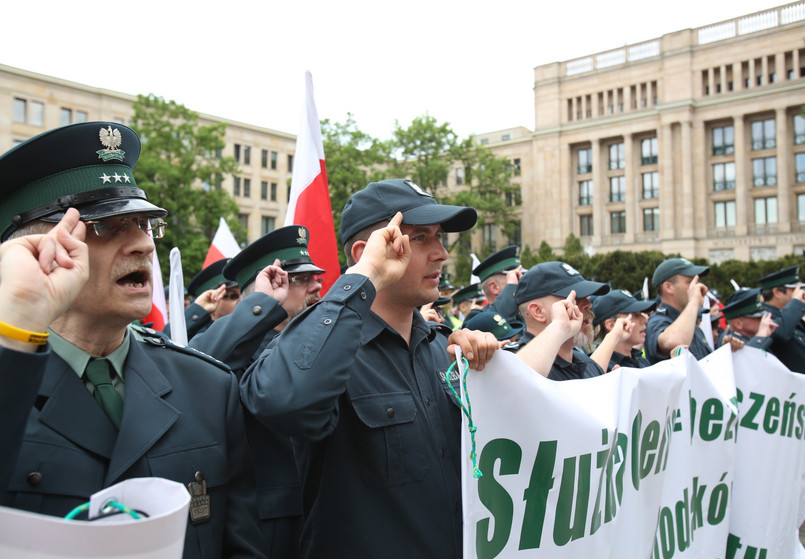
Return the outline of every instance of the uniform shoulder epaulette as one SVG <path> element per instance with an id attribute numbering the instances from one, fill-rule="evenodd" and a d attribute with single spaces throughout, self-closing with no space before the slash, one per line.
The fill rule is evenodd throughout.
<path id="1" fill-rule="evenodd" d="M 429 322 L 427 323 L 430 329 L 437 331 L 445 336 L 449 337 L 453 332 L 452 328 L 445 324 L 434 322 Z"/>
<path id="2" fill-rule="evenodd" d="M 655 310 L 656 313 L 661 314 L 667 314 L 667 308 L 661 306 Z"/>
<path id="3" fill-rule="evenodd" d="M 139 325 L 132 324 L 128 327 L 133 330 L 138 339 L 150 346 L 160 347 L 196 357 L 204 360 L 226 371 L 231 371 L 230 367 L 223 362 L 207 354 L 189 346 L 184 346 L 175 342 L 163 332 Z"/>

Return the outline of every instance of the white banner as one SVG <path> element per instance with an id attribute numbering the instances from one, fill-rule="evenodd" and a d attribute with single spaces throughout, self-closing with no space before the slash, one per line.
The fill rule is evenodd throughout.
<path id="1" fill-rule="evenodd" d="M 698 363 L 689 353 L 646 369 L 623 368 L 591 380 L 551 382 L 527 367 L 515 355 L 500 351 L 482 373 L 471 371 L 467 379 L 481 477 L 474 478 L 470 454 L 472 442 L 465 417 L 462 437 L 464 521 L 464 557 L 473 559 L 503 557 L 651 559 L 689 558 L 714 559 L 805 557 L 798 539 L 798 527 L 805 517 L 802 486 L 805 419 L 805 376 L 789 372 L 774 357 L 749 347 L 733 354 L 726 346 Z"/>

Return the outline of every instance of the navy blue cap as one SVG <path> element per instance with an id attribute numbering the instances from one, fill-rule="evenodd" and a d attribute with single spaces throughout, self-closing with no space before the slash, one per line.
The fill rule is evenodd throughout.
<path id="1" fill-rule="evenodd" d="M 389 220 L 398 212 L 402 212 L 404 225 L 433 225 L 440 224 L 445 232 L 458 232 L 471 229 L 477 221 L 477 213 L 474 208 L 439 204 L 435 199 L 412 181 L 407 179 L 392 179 L 368 184 L 366 188 L 357 192 L 350 197 L 341 213 L 340 239 L 342 243 L 346 243 L 355 235 L 370 225 Z"/>
<path id="2" fill-rule="evenodd" d="M 452 294 L 452 299 L 454 306 L 468 299 L 477 298 L 481 297 L 480 284 L 475 283 L 461 288 Z"/>
<path id="3" fill-rule="evenodd" d="M 758 280 L 762 289 L 769 289 L 775 287 L 782 286 L 793 287 L 800 282 L 799 277 L 799 266 L 795 265 L 773 273 L 769 274 Z"/>
<path id="4" fill-rule="evenodd" d="M 575 289 L 577 300 L 594 295 L 602 295 L 609 292 L 610 287 L 606 284 L 587 280 L 569 264 L 557 261 L 539 263 L 527 271 L 521 278 L 515 292 L 515 303 L 519 305 L 528 301 L 549 295 L 553 295 L 563 298 L 567 297 Z"/>
<path id="5" fill-rule="evenodd" d="M 524 329 L 524 324 L 517 321 L 508 322 L 497 313 L 489 312 L 479 312 L 465 323 L 462 327 L 471 330 L 478 330 L 492 333 L 499 340 L 506 340 L 521 335 Z"/>
<path id="6" fill-rule="evenodd" d="M 728 320 L 739 317 L 763 317 L 764 311 L 760 298 L 760 288 L 753 288 L 751 289 L 745 289 L 737 291 L 730 295 L 727 303 L 722 310 L 724 317 Z"/>
<path id="7" fill-rule="evenodd" d="M 140 154 L 140 142 L 135 132 L 126 126 L 111 122 L 86 122 L 65 126 L 44 132 L 14 147 L 0 157 L 0 240 L 5 240 L 15 230 L 32 221 L 59 222 L 68 207 L 78 208 L 82 220 L 88 221 L 130 214 L 143 214 L 155 217 L 167 216 L 167 211 L 149 202 L 145 193 L 137 187 L 132 171 Z"/>
<path id="8" fill-rule="evenodd" d="M 596 296 L 592 301 L 592 305 L 591 309 L 594 314 L 593 326 L 595 326 L 616 315 L 621 313 L 644 312 L 650 312 L 656 308 L 656 301 L 652 300 L 648 301 L 641 301 L 634 297 L 630 292 L 623 290 L 611 290 L 610 292 L 600 296 Z"/>
<path id="9" fill-rule="evenodd" d="M 187 287 L 187 291 L 191 296 L 196 297 L 208 290 L 217 288 L 222 284 L 226 284 L 228 288 L 237 286 L 237 283 L 233 281 L 227 281 L 223 274 L 224 268 L 231 259 L 225 258 L 212 263 L 202 270 L 193 277 Z"/>
<path id="10" fill-rule="evenodd" d="M 223 274 L 227 279 L 236 280 L 242 289 L 248 286 L 262 269 L 273 264 L 275 260 L 279 259 L 281 268 L 289 273 L 312 272 L 319 274 L 326 272 L 313 263 L 308 251 L 309 233 L 306 227 L 299 225 L 289 225 L 267 233 L 249 245 L 234 257 L 224 269 Z"/>
<path id="11" fill-rule="evenodd" d="M 708 266 L 699 266 L 695 265 L 685 258 L 671 258 L 663 261 L 655 270 L 652 281 L 654 286 L 658 287 L 670 278 L 676 275 L 682 275 L 691 277 L 696 276 L 702 277 L 708 274 L 710 270 Z"/>
<path id="12" fill-rule="evenodd" d="M 520 248 L 518 245 L 510 245 L 496 252 L 489 256 L 481 262 L 472 270 L 472 274 L 478 276 L 481 282 L 498 273 L 502 273 L 518 267 L 521 263 L 519 258 Z"/>

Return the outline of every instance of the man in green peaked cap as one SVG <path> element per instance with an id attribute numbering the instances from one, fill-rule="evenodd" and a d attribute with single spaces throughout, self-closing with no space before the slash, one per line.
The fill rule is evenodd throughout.
<path id="1" fill-rule="evenodd" d="M 4 505 L 62 517 L 84 504 L 94 492 L 134 477 L 163 477 L 185 485 L 192 496 L 184 543 L 184 557 L 265 557 L 265 544 L 257 525 L 253 478 L 235 377 L 225 365 L 199 352 L 178 346 L 151 330 L 131 325 L 151 310 L 153 240 L 162 236 L 164 210 L 150 203 L 144 192 L 135 186 L 132 171 L 140 151 L 139 139 L 131 129 L 112 122 L 88 122 L 47 131 L 0 156 L 0 227 L 4 241 L 0 248 L 0 359 L 4 364 L 1 383 L 19 397 L 11 408 L 3 410 L 5 426 L 16 430 L 0 438 L 6 465 L 0 472 Z"/>

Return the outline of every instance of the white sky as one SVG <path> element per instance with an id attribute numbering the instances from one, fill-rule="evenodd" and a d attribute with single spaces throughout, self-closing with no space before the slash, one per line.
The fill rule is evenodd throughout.
<path id="1" fill-rule="evenodd" d="M 312 70 L 319 117 L 343 122 L 351 111 L 360 129 L 381 139 L 390 137 L 396 120 L 406 127 L 413 118 L 428 113 L 463 136 L 517 126 L 533 129 L 533 67 L 633 44 L 682 29 L 699 27 L 783 4 L 767 0 L 617 0 L 613 1 L 567 0 L 412 0 L 392 3 L 375 0 L 277 0 L 217 1 L 199 0 L 75 1 L 5 2 L 0 12 L 4 24 L 0 39 L 0 63 L 97 87 L 133 94 L 150 92 L 181 103 L 193 110 L 294 134 L 298 133 L 303 103 L 304 71 Z"/>

